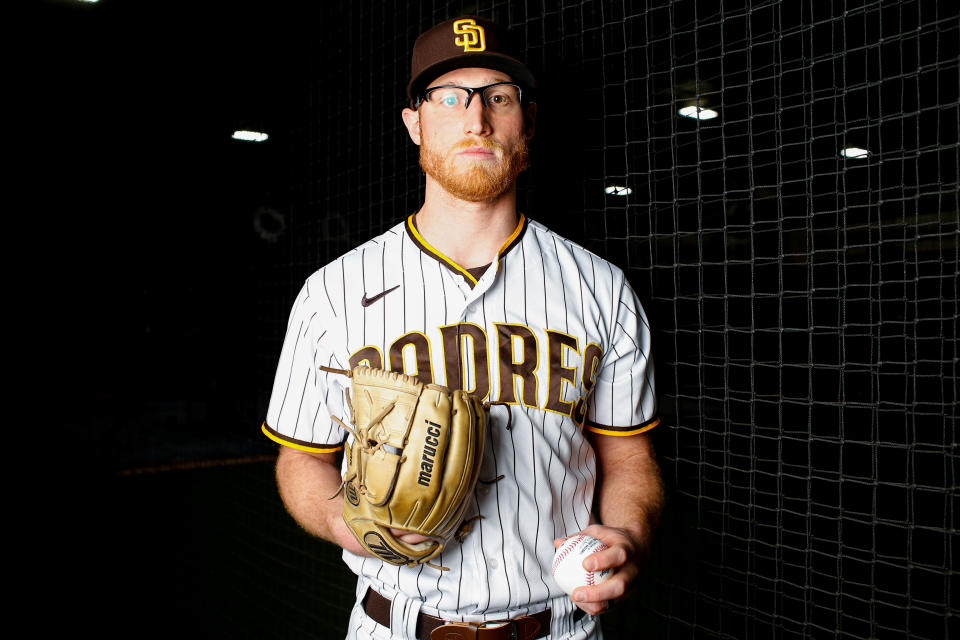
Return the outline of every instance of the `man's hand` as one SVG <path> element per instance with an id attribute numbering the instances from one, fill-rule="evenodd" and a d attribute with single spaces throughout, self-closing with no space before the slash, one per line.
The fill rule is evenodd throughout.
<path id="1" fill-rule="evenodd" d="M 612 568 L 613 574 L 601 584 L 591 587 L 581 587 L 575 590 L 571 598 L 579 608 L 591 615 L 596 615 L 609 609 L 613 602 L 623 598 L 630 592 L 633 583 L 638 575 L 643 558 L 642 545 L 625 529 L 592 524 L 580 533 L 594 537 L 606 544 L 608 548 L 590 555 L 583 562 L 584 569 L 592 571 Z M 559 538 L 553 541 L 555 548 L 560 546 L 566 538 Z"/>
<path id="2" fill-rule="evenodd" d="M 663 501 L 663 490 L 651 443 L 646 434 L 624 437 L 588 434 L 597 456 L 598 477 L 596 515 L 598 521 L 605 524 L 591 524 L 582 532 L 604 542 L 609 548 L 584 559 L 584 568 L 590 570 L 610 568 L 614 572 L 607 580 L 596 586 L 578 588 L 571 597 L 579 608 L 592 615 L 606 611 L 614 603 L 628 594 L 650 552 L 653 531 L 658 521 Z M 557 539 L 554 546 L 558 546 L 562 541 Z"/>
<path id="3" fill-rule="evenodd" d="M 391 534 L 405 543 L 411 545 L 430 540 L 428 537 L 414 533 L 407 533 L 403 530 L 393 528 L 389 528 Z"/>

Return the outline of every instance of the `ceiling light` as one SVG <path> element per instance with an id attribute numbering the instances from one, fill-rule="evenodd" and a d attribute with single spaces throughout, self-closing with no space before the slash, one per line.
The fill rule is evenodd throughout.
<path id="1" fill-rule="evenodd" d="M 715 118 L 719 115 L 717 111 L 693 105 L 680 108 L 678 114 L 685 117 L 701 120 L 707 120 Z"/>
<path id="2" fill-rule="evenodd" d="M 866 149 L 851 146 L 843 148 L 840 153 L 843 157 L 858 159 L 863 159 L 869 156 L 870 152 Z"/>
<path id="3" fill-rule="evenodd" d="M 625 186 L 615 185 L 607 186 L 604 190 L 606 194 L 610 195 L 621 196 L 626 196 L 632 194 L 632 189 Z"/>
<path id="4" fill-rule="evenodd" d="M 269 136 L 265 133 L 246 130 L 238 130 L 233 133 L 232 138 L 236 140 L 256 142 L 261 142 L 267 140 Z"/>

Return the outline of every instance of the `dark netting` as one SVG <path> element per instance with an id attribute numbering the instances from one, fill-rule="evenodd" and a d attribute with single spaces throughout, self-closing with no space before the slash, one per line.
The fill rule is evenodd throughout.
<path id="1" fill-rule="evenodd" d="M 327 2 L 307 52 L 311 70 L 296 105 L 291 151 L 294 169 L 287 231 L 262 269 L 259 356 L 264 407 L 292 297 L 308 273 L 417 210 L 423 194 L 416 152 L 400 122 L 411 44 L 421 30 L 461 13 L 477 13 L 512 26 L 524 39 L 542 84 L 534 163 L 520 190 L 524 212 L 626 268 L 652 319 L 663 424 L 653 432 L 670 498 L 653 563 L 631 602 L 605 617 L 609 637 L 819 638 L 948 637 L 957 634 L 958 594 L 953 556 L 957 549 L 958 23 L 956 3 L 924 1 L 710 2 Z M 299 587 L 269 598 L 270 610 L 303 614 L 295 632 L 307 638 L 311 621 L 345 626 L 352 600 L 349 586 L 334 591 L 324 616 L 311 613 L 327 593 L 323 580 L 348 580 L 291 526 L 277 552 L 286 583 Z M 704 120 L 679 115 L 682 107 L 699 108 Z"/>

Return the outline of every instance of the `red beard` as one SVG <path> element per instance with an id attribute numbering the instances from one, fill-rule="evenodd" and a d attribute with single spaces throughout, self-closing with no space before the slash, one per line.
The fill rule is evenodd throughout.
<path id="1" fill-rule="evenodd" d="M 495 142 L 483 139 L 475 141 L 466 139 L 455 145 L 444 155 L 429 146 L 424 138 L 420 141 L 420 164 L 425 173 L 437 181 L 444 190 L 463 200 L 474 202 L 485 202 L 495 200 L 513 186 L 519 174 L 528 167 L 529 153 L 526 138 L 521 136 L 517 144 L 505 158 L 505 147 Z M 457 153 L 465 149 L 480 146 L 493 151 L 496 156 L 496 162 L 483 161 L 475 162 L 457 158 Z"/>

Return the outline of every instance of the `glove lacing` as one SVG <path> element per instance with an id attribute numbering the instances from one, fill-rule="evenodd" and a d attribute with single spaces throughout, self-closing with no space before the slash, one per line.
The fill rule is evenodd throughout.
<path id="1" fill-rule="evenodd" d="M 507 424 L 505 428 L 509 431 L 512 430 L 512 412 L 509 407 L 511 403 L 504 401 L 487 401 L 483 403 L 484 407 L 488 409 L 492 406 L 497 405 L 507 406 Z"/>
<path id="2" fill-rule="evenodd" d="M 381 459 L 385 456 L 384 446 L 389 438 L 389 434 L 382 428 L 376 431 L 375 436 L 372 432 L 396 406 L 395 398 L 382 408 L 366 427 L 359 427 L 356 431 L 335 415 L 330 417 L 354 437 L 354 446 L 367 454 L 372 455 L 379 452 Z M 354 470 L 344 476 L 337 490 L 329 499 L 335 499 L 350 481 L 357 479 L 359 494 L 370 495 L 373 500 L 379 499 L 364 484 L 362 474 L 363 465 L 354 465 Z M 350 396 L 349 389 L 346 394 L 352 422 L 356 423 L 356 418 Z M 369 404 L 373 406 L 373 400 L 369 390 L 365 390 Z M 405 455 L 399 459 L 398 464 L 401 464 L 407 460 Z M 352 451 L 350 455 L 355 455 Z"/>

